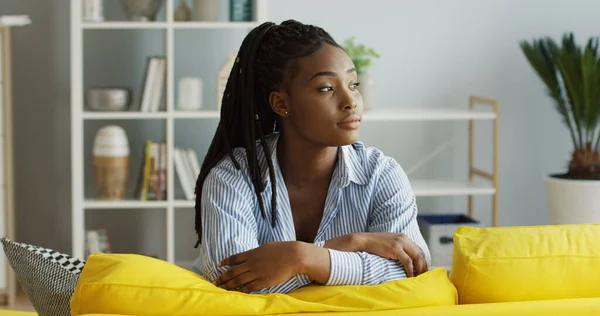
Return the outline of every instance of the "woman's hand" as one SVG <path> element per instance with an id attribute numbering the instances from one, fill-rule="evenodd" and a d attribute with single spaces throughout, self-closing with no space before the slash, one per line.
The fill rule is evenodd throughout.
<path id="1" fill-rule="evenodd" d="M 385 258 L 400 261 L 404 266 L 408 277 L 412 277 L 428 271 L 425 255 L 420 247 L 404 234 L 400 233 L 360 233 L 358 237 L 362 239 L 362 251 L 368 252 Z"/>
<path id="2" fill-rule="evenodd" d="M 310 244 L 295 242 L 271 242 L 254 249 L 234 255 L 223 260 L 219 265 L 219 267 L 230 265 L 232 268 L 221 275 L 214 283 L 221 288 L 228 290 L 235 290 L 246 293 L 249 293 L 280 284 L 300 273 L 308 273 L 309 271 L 317 276 L 316 270 L 318 261 L 321 266 L 325 260 L 327 265 L 326 272 L 323 267 L 319 268 L 320 275 L 328 276 L 329 272 L 329 261 L 322 258 L 317 261 L 314 255 L 311 259 L 309 250 Z"/>

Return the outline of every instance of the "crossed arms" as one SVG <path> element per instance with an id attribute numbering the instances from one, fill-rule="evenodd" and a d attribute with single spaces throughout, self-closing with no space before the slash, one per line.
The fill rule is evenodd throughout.
<path id="1" fill-rule="evenodd" d="M 224 164 L 209 174 L 205 181 L 202 202 L 203 242 L 201 247 L 202 261 L 201 274 L 210 281 L 225 289 L 251 293 L 287 293 L 313 282 L 328 285 L 372 285 L 412 276 L 427 271 L 431 259 L 428 248 L 420 233 L 416 220 L 417 210 L 415 199 L 405 174 L 395 160 L 388 160 L 384 167 L 373 192 L 373 203 L 369 213 L 369 224 L 366 231 L 349 234 L 325 241 L 311 244 L 297 241 L 267 243 L 259 246 L 258 235 L 258 226 L 255 219 L 252 199 L 254 195 L 250 186 L 241 185 L 232 180 L 239 171 Z"/>

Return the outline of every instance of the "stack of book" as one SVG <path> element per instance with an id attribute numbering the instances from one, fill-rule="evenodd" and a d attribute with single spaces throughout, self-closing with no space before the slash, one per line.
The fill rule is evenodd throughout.
<path id="1" fill-rule="evenodd" d="M 140 174 L 140 180 L 138 184 L 138 196 L 139 200 L 147 201 L 150 200 L 166 200 L 167 192 L 167 171 L 166 148 L 166 142 L 159 143 L 148 140 L 144 149 L 144 159 Z"/>
<path id="2" fill-rule="evenodd" d="M 192 148 L 175 148 L 173 158 L 175 169 L 181 184 L 186 200 L 194 200 L 195 196 L 194 192 L 197 178 L 200 172 L 200 166 L 197 154 Z"/>
<path id="3" fill-rule="evenodd" d="M 144 159 L 141 167 L 137 189 L 137 198 L 142 201 L 157 200 L 167 200 L 167 168 L 166 143 L 162 142 L 155 142 L 148 140 L 144 149 Z M 194 191 L 197 177 L 200 172 L 200 163 L 196 151 L 191 148 L 183 148 L 175 147 L 173 154 L 173 163 L 186 200 L 193 200 L 195 197 Z"/>

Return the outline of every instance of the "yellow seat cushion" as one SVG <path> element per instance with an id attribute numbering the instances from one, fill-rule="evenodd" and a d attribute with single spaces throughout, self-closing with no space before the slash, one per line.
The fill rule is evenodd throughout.
<path id="1" fill-rule="evenodd" d="M 515 302 L 475 304 L 448 306 L 428 307 L 395 310 L 379 311 L 356 313 L 347 313 L 345 312 L 332 314 L 326 313 L 294 314 L 289 314 L 285 316 L 396 316 L 503 316 L 536 316 L 540 315 L 547 316 L 562 316 L 566 315 L 587 316 L 595 316 L 600 315 L 600 298 L 587 298 L 583 299 L 572 299 L 541 301 Z"/>
<path id="2" fill-rule="evenodd" d="M 590 224 L 571 225 L 504 227 L 483 228 L 461 227 L 455 231 L 452 264 L 450 278 L 457 289 L 460 304 L 503 302 L 600 297 L 600 225 Z"/>
<path id="3" fill-rule="evenodd" d="M 356 311 L 383 310 L 428 306 L 456 305 L 457 301 L 456 290 L 450 281 L 444 269 L 436 269 L 412 278 L 390 282 L 374 286 L 324 286 L 312 285 L 297 290 L 289 294 L 247 294 L 223 290 L 208 282 L 195 273 L 164 261 L 145 256 L 130 254 L 94 254 L 89 256 L 71 300 L 72 315 L 94 314 L 193 315 L 263 315 L 300 312 Z"/>

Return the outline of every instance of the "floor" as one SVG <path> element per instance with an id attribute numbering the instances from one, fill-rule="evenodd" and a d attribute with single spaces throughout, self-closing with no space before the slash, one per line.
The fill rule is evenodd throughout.
<path id="1" fill-rule="evenodd" d="M 15 306 L 11 308 L 5 305 L 0 305 L 0 310 L 4 310 L 11 309 L 9 310 L 27 311 L 31 311 L 31 312 L 35 311 L 32 305 L 26 295 L 22 291 L 18 291 L 17 296 L 16 294 Z"/>

